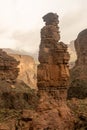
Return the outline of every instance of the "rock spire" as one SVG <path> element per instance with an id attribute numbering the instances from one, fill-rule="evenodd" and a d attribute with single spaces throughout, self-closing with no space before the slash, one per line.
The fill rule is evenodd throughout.
<path id="1" fill-rule="evenodd" d="M 43 17 L 44 22 L 45 20 L 45 25 L 41 30 L 41 40 L 39 54 L 39 60 L 40 64 L 38 65 L 37 80 L 38 80 L 37 83 L 39 90 L 44 90 L 49 92 L 51 91 L 53 92 L 54 90 L 54 95 L 58 98 L 62 98 L 60 93 L 62 92 L 60 91 L 64 92 L 64 96 L 69 85 L 69 71 L 68 67 L 69 55 L 67 51 L 67 44 L 66 46 L 63 42 L 59 42 L 60 38 L 58 23 L 59 23 L 58 19 L 58 15 L 54 13 L 49 13 Z M 56 95 L 55 93 L 55 89 L 57 93 Z"/>

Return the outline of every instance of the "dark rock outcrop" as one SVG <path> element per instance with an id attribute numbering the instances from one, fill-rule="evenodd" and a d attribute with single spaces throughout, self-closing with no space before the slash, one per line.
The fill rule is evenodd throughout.
<path id="1" fill-rule="evenodd" d="M 17 81 L 16 83 L 12 84 L 6 81 L 4 81 L 0 80 L 0 109 L 5 109 L 3 108 L 8 109 L 16 109 L 16 110 L 20 109 L 21 111 L 21 109 L 30 108 L 28 109 L 32 108 L 32 109 L 36 107 L 37 106 L 37 102 L 38 98 L 36 94 L 36 91 L 32 89 L 22 81 Z"/>
<path id="2" fill-rule="evenodd" d="M 31 110 L 25 110 L 21 111 L 9 110 L 9 113 L 7 109 L 7 113 L 4 111 L 4 114 L 8 114 L 10 115 L 8 117 L 4 119 L 2 123 L 0 123 L 0 130 L 33 130 L 32 121 L 32 113 L 33 115 L 35 114 L 31 112 L 33 111 Z"/>
<path id="3" fill-rule="evenodd" d="M 77 66 L 85 65 L 86 67 L 87 63 L 87 29 L 86 29 L 81 32 L 79 34 L 76 40 L 75 41 L 75 47 L 77 55 L 76 67 Z"/>
<path id="4" fill-rule="evenodd" d="M 67 100 L 67 104 L 73 112 L 74 113 L 75 121 L 74 130 L 86 130 L 87 128 L 87 98 L 85 99 L 72 98 L 71 100 Z"/>
<path id="5" fill-rule="evenodd" d="M 19 62 L 16 55 L 16 58 L 12 56 L 9 55 L 5 52 L 0 49 L 0 109 L 19 109 L 28 108 L 32 107 L 32 109 L 34 105 L 37 104 L 36 99 L 37 101 L 36 91 L 30 88 L 28 84 L 23 81 L 25 80 L 22 80 L 22 77 L 19 81 L 19 73 L 20 69 L 19 68 L 19 64 L 22 68 L 21 69 L 21 74 L 24 70 L 22 64 L 23 66 L 23 59 L 21 62 L 21 66 Z M 28 60 L 28 58 L 29 57 L 25 56 L 25 59 Z M 32 69 L 32 64 L 31 67 Z M 26 68 L 25 69 L 26 71 Z"/>
<path id="6" fill-rule="evenodd" d="M 0 80 L 15 80 L 17 78 L 19 70 L 17 67 L 18 67 L 19 62 L 12 57 L 7 54 L 6 52 L 2 51 L 2 49 L 0 49 Z"/>
<path id="7" fill-rule="evenodd" d="M 75 65 L 71 70 L 70 72 L 71 76 L 71 82 L 70 87 L 68 93 L 68 98 L 76 97 L 77 98 L 83 98 L 87 97 L 87 29 L 86 29 L 81 32 L 79 34 L 76 40 L 75 41 L 75 47 L 77 55 L 77 59 L 75 63 Z"/>
<path id="8" fill-rule="evenodd" d="M 13 57 L 13 56 L 8 55 L 8 54 L 0 49 L 0 130 L 18 130 L 22 129 L 25 130 L 29 130 L 32 121 L 32 117 L 31 119 L 29 114 L 28 116 L 30 117 L 25 117 L 24 114 L 22 118 L 22 113 L 21 113 L 23 109 L 35 109 L 38 103 L 38 98 L 36 94 L 36 91 L 32 89 L 26 84 L 22 81 L 24 80 L 19 81 L 21 80 L 17 79 L 19 74 L 19 70 L 18 65 L 19 65 L 19 61 L 14 58 Z M 21 64 L 23 65 L 23 61 Z"/>

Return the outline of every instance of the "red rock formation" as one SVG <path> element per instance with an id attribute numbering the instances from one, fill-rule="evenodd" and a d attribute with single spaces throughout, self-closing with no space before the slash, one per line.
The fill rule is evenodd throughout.
<path id="1" fill-rule="evenodd" d="M 37 84 L 39 89 L 38 94 L 35 98 L 35 100 L 33 101 L 31 96 L 27 96 L 26 92 L 29 94 L 33 92 L 34 91 L 30 91 L 30 93 L 29 92 L 29 87 L 23 85 L 23 86 L 20 87 L 20 91 L 23 90 L 23 92 L 26 91 L 25 93 L 23 93 L 24 98 L 22 98 L 26 100 L 22 100 L 22 106 L 25 105 L 28 109 L 32 108 L 32 110 L 30 111 L 24 111 L 24 112 L 21 118 L 17 119 L 15 123 L 14 121 L 14 128 L 17 130 L 23 129 L 24 130 L 67 130 L 73 130 L 73 120 L 71 112 L 67 105 L 65 101 L 66 99 L 67 94 L 67 90 L 69 83 L 69 72 L 67 64 L 68 64 L 69 56 L 68 52 L 67 51 L 67 47 L 64 43 L 60 42 L 58 42 L 60 38 L 57 23 L 58 25 L 58 18 L 57 14 L 51 13 L 50 13 L 43 17 L 44 21 L 46 21 L 46 25 L 41 31 L 41 42 L 40 46 L 39 59 L 40 63 L 37 70 L 38 70 L 37 77 L 38 82 Z M 7 126 L 9 125 L 9 129 L 6 130 L 10 130 L 11 126 L 11 124 L 7 124 Z M 31 104 L 32 101 L 32 106 L 28 107 L 28 104 Z M 22 99 L 21 97 L 17 96 L 17 98 Z M 14 102 L 14 100 L 12 101 L 11 99 L 11 102 Z M 14 89 L 13 86 L 12 89 Z M 16 87 L 15 90 L 16 92 Z M 24 108 L 23 106 L 22 109 Z"/>
<path id="2" fill-rule="evenodd" d="M 81 32 L 79 34 L 76 40 L 75 39 L 75 43 L 74 43 L 77 55 L 77 59 L 75 63 L 75 66 L 71 69 L 70 74 L 71 72 L 71 87 L 69 88 L 68 95 L 69 98 L 74 97 L 80 98 L 84 98 L 87 97 L 87 29 L 86 29 Z"/>
<path id="3" fill-rule="evenodd" d="M 19 62 L 14 59 L 14 58 L 10 56 L 5 52 L 1 50 L 3 49 L 0 49 L 0 80 L 6 80 L 10 79 L 11 80 L 15 80 L 17 78 L 19 70 L 17 67 L 19 63 Z"/>
<path id="4" fill-rule="evenodd" d="M 79 34 L 76 40 L 75 41 L 75 47 L 77 55 L 77 58 L 76 65 L 82 66 L 80 65 L 87 65 L 87 29 L 86 29 L 81 32 Z"/>
<path id="5" fill-rule="evenodd" d="M 37 109 L 38 116 L 34 119 L 33 118 L 34 125 L 33 125 L 36 129 L 36 130 L 40 129 L 45 130 L 49 129 L 52 130 L 72 130 L 73 128 L 73 117 L 70 110 L 66 104 L 67 90 L 67 89 L 69 85 L 69 69 L 68 67 L 69 55 L 67 51 L 67 47 L 64 43 L 60 42 L 59 41 L 60 37 L 58 27 L 58 18 L 57 14 L 51 13 L 48 14 L 43 17 L 43 18 L 46 23 L 46 26 L 42 28 L 41 33 L 41 41 L 39 54 L 39 58 L 40 64 L 38 65 L 37 72 L 37 83 L 39 90 L 39 94 L 40 98 Z"/>
<path id="6" fill-rule="evenodd" d="M 4 51 L 9 55 L 18 61 L 20 63 L 18 65 L 19 71 L 18 75 L 17 80 L 21 80 L 22 81 L 27 85 L 33 89 L 37 89 L 37 82 L 36 84 L 37 80 L 37 66 L 35 61 L 33 57 L 25 53 L 18 51 L 7 48 L 4 48 L 3 51 Z"/>
<path id="7" fill-rule="evenodd" d="M 59 33 L 59 29 L 58 24 L 59 23 L 57 14 L 50 13 L 46 15 L 43 18 L 46 23 L 46 26 L 42 28 L 41 33 L 41 41 L 39 55 L 39 59 L 40 63 L 38 67 L 37 78 L 38 82 L 38 86 L 40 90 L 44 89 L 48 91 L 55 90 L 59 93 L 61 93 L 61 90 L 65 90 L 68 88 L 69 82 L 69 72 L 68 67 L 69 55 L 67 51 L 67 47 L 63 42 L 59 42 L 60 37 Z M 62 97 L 61 96 L 61 94 L 57 94 L 58 98 Z M 64 95 L 66 95 L 65 93 Z M 66 99 L 66 96 L 65 97 Z"/>

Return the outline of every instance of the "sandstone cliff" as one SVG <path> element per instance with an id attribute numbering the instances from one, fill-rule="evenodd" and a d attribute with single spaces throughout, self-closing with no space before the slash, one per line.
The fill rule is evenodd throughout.
<path id="1" fill-rule="evenodd" d="M 19 74 L 17 79 L 23 81 L 30 87 L 33 89 L 37 89 L 36 84 L 37 80 L 36 75 L 36 69 L 37 71 L 36 66 L 34 59 L 30 56 L 26 55 L 25 55 L 9 54 L 16 59 L 16 60 L 20 62 L 20 64 L 18 66 L 19 70 L 20 68 Z"/>
<path id="2" fill-rule="evenodd" d="M 77 60 L 76 60 L 74 68 L 72 68 L 70 74 L 71 72 L 71 82 L 70 86 L 71 86 L 68 92 L 68 97 L 72 98 L 71 97 L 83 98 L 87 97 L 87 29 L 86 29 L 81 32 L 79 34 L 76 40 L 75 41 L 75 47 L 77 55 Z"/>
<path id="3" fill-rule="evenodd" d="M 39 55 L 39 59 L 40 65 L 38 65 L 37 77 L 38 79 L 38 85 L 39 89 L 48 89 L 50 86 L 50 89 L 53 88 L 57 89 L 58 87 L 62 89 L 68 87 L 69 76 L 68 63 L 70 57 L 67 51 L 67 47 L 64 43 L 60 42 L 59 41 L 60 37 L 59 32 L 58 22 L 59 24 L 58 17 L 59 16 L 50 13 L 50 14 L 47 15 L 43 17 L 44 21 L 46 22 L 46 26 L 42 28 L 41 33 L 41 41 Z"/>
<path id="4" fill-rule="evenodd" d="M 8 52 L 6 53 L 15 59 L 19 62 L 18 69 L 19 67 L 19 71 L 17 79 L 23 81 L 30 87 L 33 89 L 37 89 L 36 85 L 37 86 L 36 84 L 37 80 L 37 75 L 36 77 L 37 73 L 36 75 L 37 71 L 37 66 L 34 60 L 31 56 L 28 55 L 18 54 L 18 51 L 17 53 L 14 49 L 14 51 L 10 49 L 2 49 L 6 52 Z"/>
<path id="5" fill-rule="evenodd" d="M 76 59 L 77 59 L 76 53 L 74 45 L 74 41 L 71 41 L 68 45 L 67 43 L 69 54 L 70 54 L 69 67 L 70 69 L 74 67 Z"/>

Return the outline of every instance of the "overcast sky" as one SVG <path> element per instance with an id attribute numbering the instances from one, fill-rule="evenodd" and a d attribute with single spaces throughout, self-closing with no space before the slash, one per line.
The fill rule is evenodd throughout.
<path id="1" fill-rule="evenodd" d="M 0 0 L 0 47 L 9 48 L 23 49 L 27 51 L 34 51 L 39 48 L 38 47 L 40 43 L 40 30 L 44 25 L 44 21 L 43 23 L 42 17 L 49 12 L 53 12 L 58 14 L 60 23 L 59 23 L 61 39 L 64 43 L 68 43 L 76 38 L 79 32 L 86 28 L 87 28 L 87 0 Z"/>

